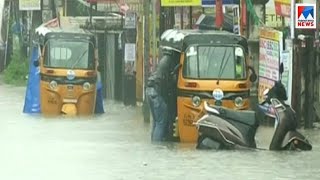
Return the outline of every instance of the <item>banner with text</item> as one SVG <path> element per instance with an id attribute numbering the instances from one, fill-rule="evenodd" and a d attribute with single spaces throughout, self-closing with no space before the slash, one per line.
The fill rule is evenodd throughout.
<path id="1" fill-rule="evenodd" d="M 270 89 L 274 84 L 274 82 L 279 80 L 279 72 L 280 56 L 283 48 L 282 35 L 283 37 L 282 32 L 273 29 L 267 28 L 261 28 L 260 30 L 259 49 L 259 76 L 258 99 L 260 104 L 264 99 L 263 98 L 263 94 L 264 90 L 268 88 Z"/>

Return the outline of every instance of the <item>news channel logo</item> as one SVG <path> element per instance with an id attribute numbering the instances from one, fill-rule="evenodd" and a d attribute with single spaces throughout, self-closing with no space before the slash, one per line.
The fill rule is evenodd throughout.
<path id="1" fill-rule="evenodd" d="M 298 3 L 296 4 L 295 13 L 295 27 L 298 29 L 315 29 L 317 24 L 316 19 L 316 5 L 314 4 Z"/>

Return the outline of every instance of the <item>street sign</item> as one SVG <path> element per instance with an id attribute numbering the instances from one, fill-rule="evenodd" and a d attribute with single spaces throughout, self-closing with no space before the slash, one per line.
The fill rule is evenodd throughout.
<path id="1" fill-rule="evenodd" d="M 133 12 L 127 12 L 125 17 L 124 26 L 125 29 L 135 29 L 136 27 L 136 14 Z"/>
<path id="2" fill-rule="evenodd" d="M 26 10 L 28 11 L 37 10 L 41 10 L 41 1 L 39 0 L 19 0 L 19 10 L 22 11 Z"/>

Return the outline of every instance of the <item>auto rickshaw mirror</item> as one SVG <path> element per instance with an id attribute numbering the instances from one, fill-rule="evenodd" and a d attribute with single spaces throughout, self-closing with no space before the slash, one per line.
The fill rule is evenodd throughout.
<path id="1" fill-rule="evenodd" d="M 250 75 L 250 80 L 251 82 L 255 82 L 257 79 L 257 75 L 255 73 Z"/>
<path id="2" fill-rule="evenodd" d="M 251 82 L 255 82 L 257 79 L 257 75 L 253 67 L 252 66 L 248 66 L 248 70 L 249 68 L 251 72 L 251 74 L 249 78 Z"/>

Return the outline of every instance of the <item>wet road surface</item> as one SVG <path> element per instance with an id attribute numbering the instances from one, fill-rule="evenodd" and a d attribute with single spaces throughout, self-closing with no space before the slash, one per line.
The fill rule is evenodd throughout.
<path id="1" fill-rule="evenodd" d="M 320 130 L 301 131 L 313 143 L 313 151 L 307 152 L 275 152 L 259 150 L 255 151 L 203 151 L 195 150 L 194 144 L 169 143 L 157 144 L 151 144 L 149 136 L 149 125 L 143 122 L 140 107 L 126 107 L 119 103 L 107 102 L 105 108 L 107 112 L 103 115 L 80 119 L 56 118 L 47 119 L 37 115 L 28 115 L 22 113 L 25 91 L 25 87 L 16 87 L 0 84 L 0 141 L 1 145 L 0 152 L 0 179 L 7 180 L 49 180 L 53 179 L 82 180 L 129 180 L 140 179 L 153 180 L 162 179 L 183 180 L 206 179 L 210 180 L 215 179 L 235 180 L 252 179 L 266 180 L 275 179 L 320 179 Z M 261 148 L 268 148 L 268 144 L 271 140 L 272 128 L 266 127 L 260 127 L 257 134 L 257 145 Z"/>

